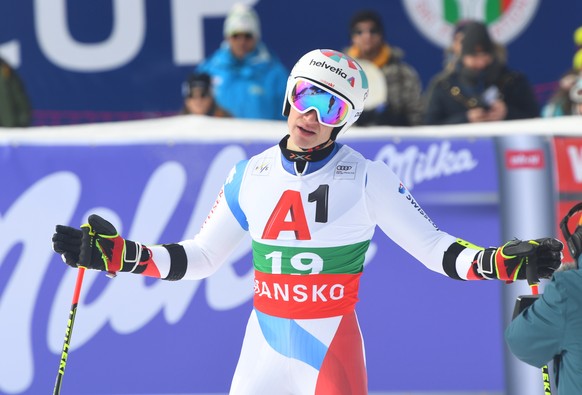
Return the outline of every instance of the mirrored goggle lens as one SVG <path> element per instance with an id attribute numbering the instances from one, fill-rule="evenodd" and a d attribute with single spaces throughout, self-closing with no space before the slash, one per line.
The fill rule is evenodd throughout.
<path id="1" fill-rule="evenodd" d="M 344 99 L 325 90 L 309 82 L 302 80 L 298 80 L 294 88 L 291 93 L 290 102 L 299 112 L 303 113 L 311 109 L 316 109 L 320 123 L 333 127 L 341 125 L 345 123 L 350 107 L 350 106 Z"/>

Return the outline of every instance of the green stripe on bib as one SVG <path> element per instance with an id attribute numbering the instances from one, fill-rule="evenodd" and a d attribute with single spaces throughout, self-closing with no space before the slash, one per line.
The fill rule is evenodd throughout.
<path id="1" fill-rule="evenodd" d="M 362 271 L 366 252 L 371 241 L 366 241 L 349 245 L 330 247 L 312 247 L 308 248 L 277 246 L 269 245 L 252 241 L 254 268 L 262 273 L 283 274 L 314 274 L 318 273 L 331 274 L 356 274 Z"/>

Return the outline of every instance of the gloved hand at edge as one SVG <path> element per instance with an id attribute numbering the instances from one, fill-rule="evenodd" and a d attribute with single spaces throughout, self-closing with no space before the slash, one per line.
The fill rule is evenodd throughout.
<path id="1" fill-rule="evenodd" d="M 497 279 L 512 282 L 516 280 L 522 280 L 527 278 L 526 269 L 528 263 L 535 261 L 538 278 L 550 278 L 554 272 L 561 264 L 563 245 L 560 241 L 554 238 L 542 238 L 538 239 L 524 241 L 515 239 L 506 243 L 502 246 L 497 248 L 487 248 L 477 254 L 473 266 L 473 271 L 476 276 L 487 279 Z"/>

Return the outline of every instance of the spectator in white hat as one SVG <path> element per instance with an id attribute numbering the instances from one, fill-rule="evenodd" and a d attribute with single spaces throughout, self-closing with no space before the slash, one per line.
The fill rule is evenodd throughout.
<path id="1" fill-rule="evenodd" d="M 283 119 L 281 112 L 281 103 L 284 97 L 288 72 L 281 62 L 268 50 L 265 44 L 261 41 L 260 21 L 256 11 L 246 5 L 235 4 L 229 13 L 224 24 L 224 40 L 219 49 L 214 52 L 209 58 L 197 67 L 196 71 L 207 73 L 212 77 L 215 97 L 218 104 L 235 117 L 240 118 L 267 119 Z"/>

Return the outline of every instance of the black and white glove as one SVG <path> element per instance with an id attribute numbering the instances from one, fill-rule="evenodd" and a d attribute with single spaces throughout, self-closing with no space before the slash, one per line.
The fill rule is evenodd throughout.
<path id="1" fill-rule="evenodd" d="M 497 279 L 509 282 L 526 279 L 531 283 L 537 282 L 541 278 L 549 278 L 561 264 L 563 245 L 559 240 L 552 238 L 543 238 L 539 239 L 523 241 L 519 240 L 513 240 L 497 248 L 488 248 L 480 252 L 473 264 L 473 271 L 480 277 L 488 279 Z"/>
<path id="2" fill-rule="evenodd" d="M 83 267 L 107 272 L 114 276 L 116 272 L 131 272 L 139 265 L 143 249 L 141 244 L 133 241 L 123 239 L 112 224 L 95 214 L 89 216 L 87 224 L 82 225 L 80 230 L 69 226 L 57 225 L 56 230 L 52 238 L 53 250 L 61 255 L 64 262 L 73 267 Z"/>

